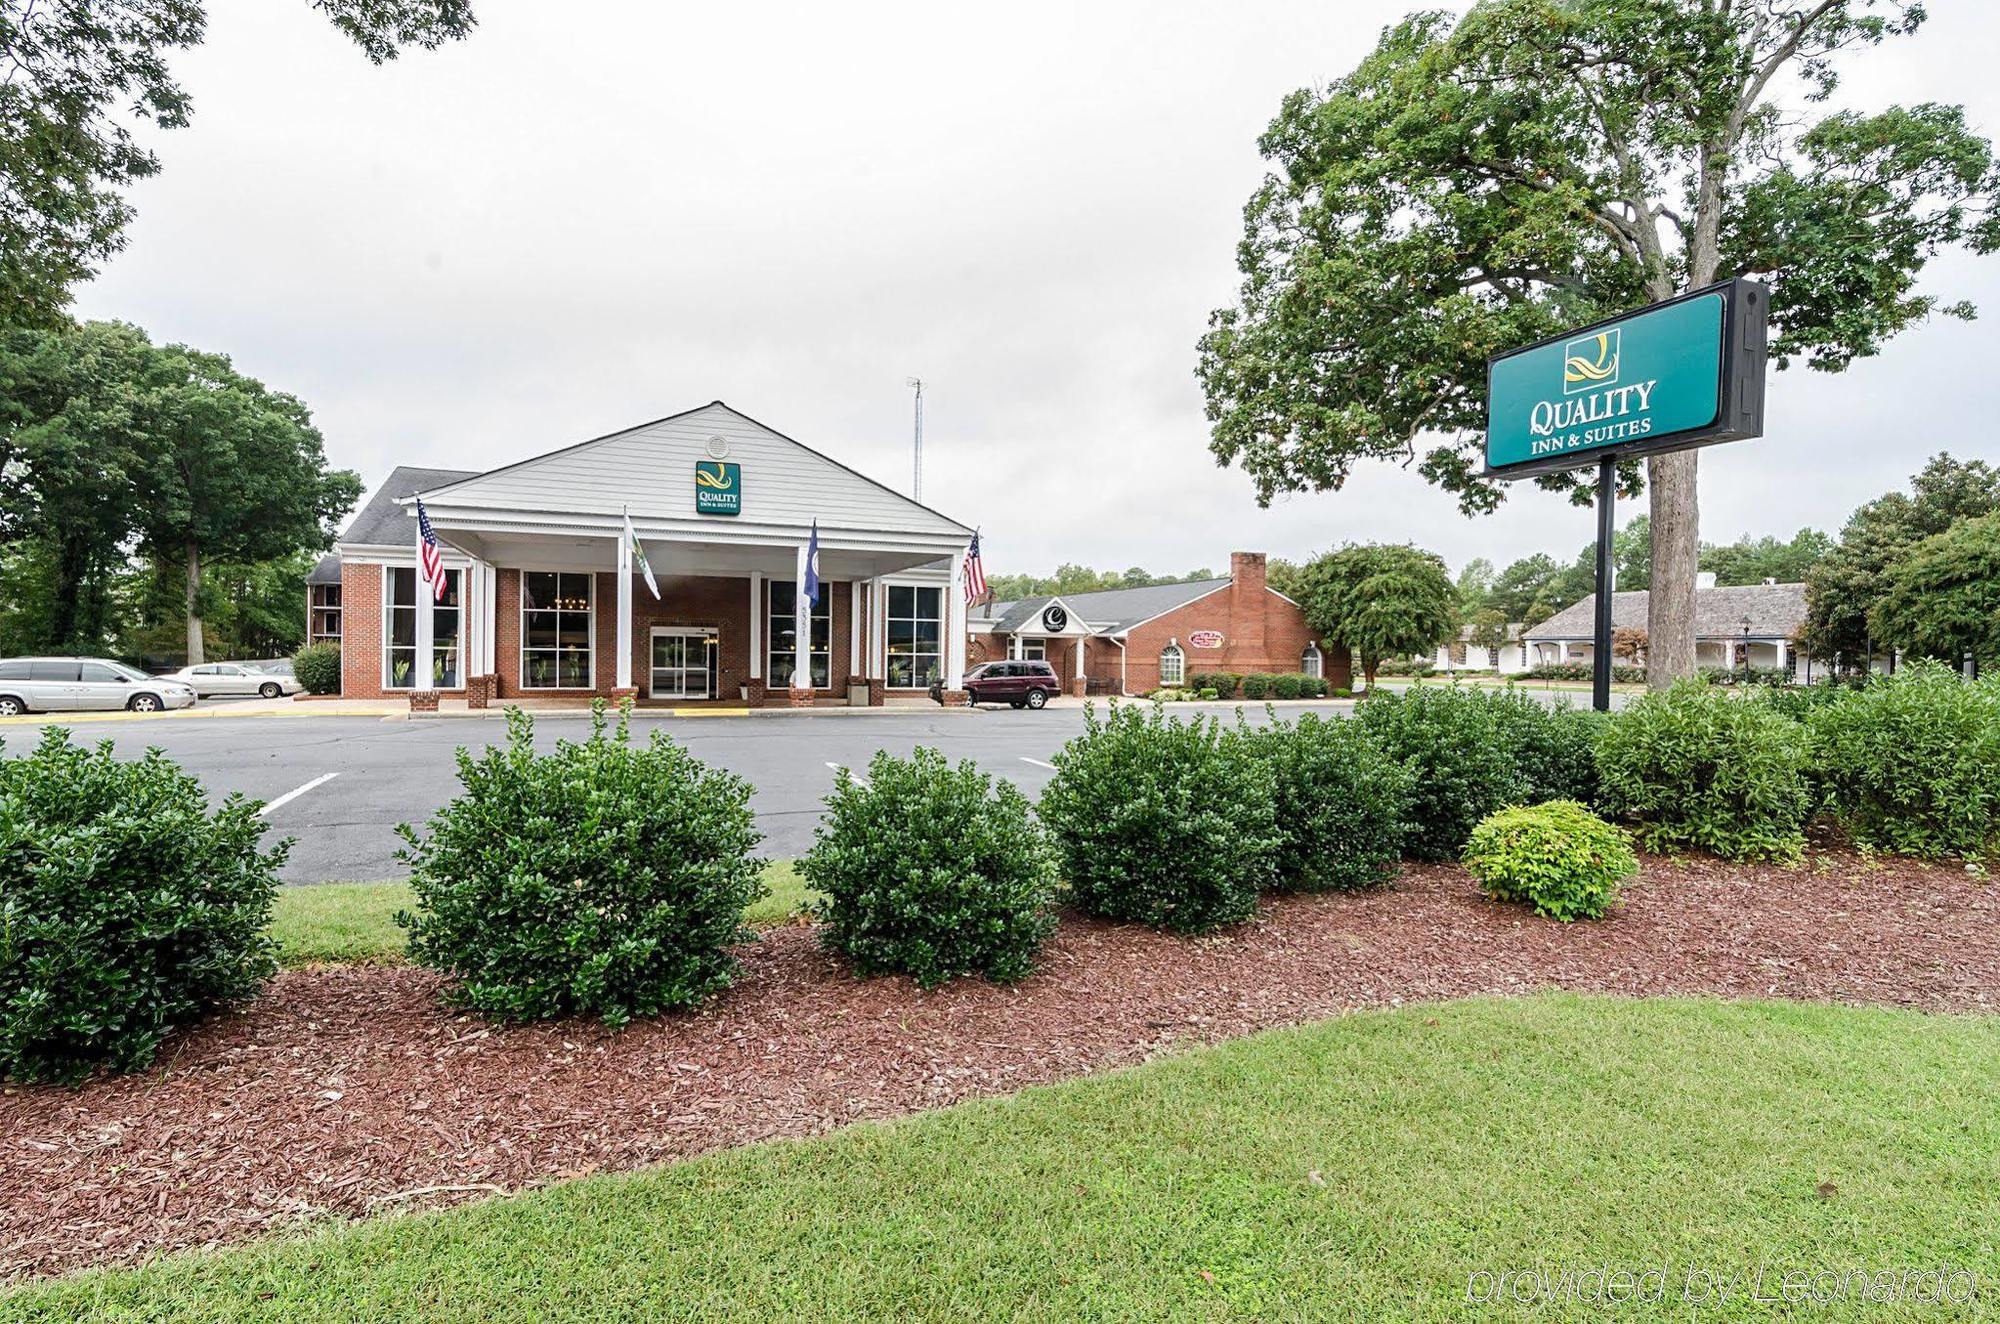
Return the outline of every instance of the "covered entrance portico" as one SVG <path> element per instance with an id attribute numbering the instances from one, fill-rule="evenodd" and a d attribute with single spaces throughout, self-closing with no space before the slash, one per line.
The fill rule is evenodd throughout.
<path id="1" fill-rule="evenodd" d="M 443 548 L 456 614 L 436 616 L 430 688 L 408 679 L 423 645 L 404 640 L 401 668 L 382 671 L 381 689 L 407 688 L 417 708 L 460 690 L 471 707 L 514 698 L 749 703 L 881 703 L 899 692 L 921 696 L 937 680 L 950 701 L 961 700 L 966 640 L 960 583 L 971 530 L 718 403 L 509 467 L 417 489 L 396 501 L 412 518 L 419 498 Z M 403 593 L 415 550 L 343 545 L 343 583 L 386 575 L 384 598 Z M 376 672 L 351 628 L 343 676 L 350 694 L 366 694 Z M 798 593 L 807 543 L 817 526 L 819 597 L 807 605 Z M 736 499 L 719 515 L 711 495 L 724 479 Z"/>

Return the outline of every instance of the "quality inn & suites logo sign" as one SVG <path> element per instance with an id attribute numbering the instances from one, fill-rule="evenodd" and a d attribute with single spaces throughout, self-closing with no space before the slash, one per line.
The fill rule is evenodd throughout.
<path id="1" fill-rule="evenodd" d="M 1570 341 L 1564 348 L 1564 394 L 1571 394 L 1601 386 L 1615 385 L 1618 380 L 1620 354 L 1621 328 L 1612 328 L 1594 335 Z"/>
<path id="2" fill-rule="evenodd" d="M 698 514 L 737 516 L 741 510 L 741 484 L 740 465 L 732 462 L 712 460 L 697 462 L 695 466 L 695 486 L 696 510 Z"/>

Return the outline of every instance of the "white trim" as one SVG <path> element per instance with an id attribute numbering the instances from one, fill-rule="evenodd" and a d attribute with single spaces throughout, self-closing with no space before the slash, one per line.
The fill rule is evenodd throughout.
<path id="1" fill-rule="evenodd" d="M 1159 681 L 1162 688 L 1171 685 L 1177 687 L 1185 685 L 1187 677 L 1187 662 L 1186 651 L 1178 642 L 1177 637 L 1170 637 L 1169 641 L 1159 651 L 1158 657 Z M 1170 651 L 1177 658 L 1178 674 L 1170 681 L 1167 676 L 1166 658 Z"/>
<path id="2" fill-rule="evenodd" d="M 862 613 L 861 604 L 860 581 L 850 579 L 846 581 L 850 598 L 849 629 L 850 643 L 848 667 L 848 677 L 850 684 L 860 670 Z"/>
<path id="3" fill-rule="evenodd" d="M 614 689 L 633 689 L 632 655 L 634 640 L 632 636 L 633 612 L 633 576 L 632 539 L 625 537 L 622 531 L 615 541 L 615 594 L 616 604 L 614 676 Z M 594 618 L 596 604 L 592 602 L 592 613 Z"/>
<path id="4" fill-rule="evenodd" d="M 514 566 L 519 577 L 517 596 L 517 660 L 518 668 L 515 684 L 524 693 L 593 693 L 596 689 L 595 655 L 596 647 L 597 596 L 595 582 L 598 572 L 594 570 L 550 569 Z M 530 573 L 549 573 L 559 575 L 580 575 L 588 579 L 590 588 L 587 612 L 589 644 L 587 659 L 587 684 L 583 686 L 534 686 L 528 683 L 526 628 L 525 616 L 530 609 L 527 602 L 526 579 Z M 558 648 L 555 675 L 561 677 L 560 652 Z M 551 650 L 537 649 L 543 653 Z"/>
<path id="5" fill-rule="evenodd" d="M 422 658 L 426 631 L 419 629 L 413 642 L 412 683 L 407 687 L 392 684 L 391 656 L 393 649 L 392 613 L 394 609 L 391 573 L 399 569 L 411 569 L 413 576 L 413 620 L 420 628 L 423 622 L 421 601 L 423 586 L 418 576 L 414 546 L 407 565 L 382 563 L 380 632 L 381 644 L 377 654 L 380 688 L 387 695 L 404 695 L 418 689 L 416 666 Z M 459 573 L 458 634 L 456 644 L 458 685 L 433 687 L 440 693 L 457 693 L 465 690 L 467 649 L 466 592 L 468 566 L 447 563 L 443 567 L 445 574 Z M 435 637 L 430 640 L 434 653 Z"/>
<path id="6" fill-rule="evenodd" d="M 902 693 L 921 693 L 929 687 L 924 682 L 902 687 L 888 683 L 889 646 L 887 627 L 889 620 L 888 605 L 893 587 L 905 587 L 921 590 L 927 589 L 940 591 L 938 624 L 940 631 L 938 646 L 939 673 L 941 681 L 947 674 L 951 606 L 949 595 L 951 588 L 949 583 L 941 584 L 934 579 L 913 579 L 897 576 L 884 576 L 883 583 L 881 625 L 882 653 L 882 679 L 887 689 Z M 914 621 L 920 618 L 912 617 L 907 619 Z"/>
<path id="7" fill-rule="evenodd" d="M 748 577 L 750 590 L 749 633 L 750 659 L 748 679 L 753 682 L 764 680 L 763 605 L 766 595 L 764 584 L 765 577 L 762 573 L 753 571 Z"/>

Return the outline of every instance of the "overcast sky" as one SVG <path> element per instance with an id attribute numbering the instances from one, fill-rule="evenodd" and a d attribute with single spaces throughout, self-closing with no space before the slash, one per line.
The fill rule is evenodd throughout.
<path id="1" fill-rule="evenodd" d="M 233 355 L 239 368 L 311 403 L 335 464 L 357 469 L 372 489 L 395 463 L 487 468 L 718 398 L 905 491 L 910 481 L 910 375 L 927 380 L 926 501 L 986 531 L 988 572 L 1048 571 L 1061 561 L 1162 572 L 1225 566 L 1233 548 L 1298 558 L 1348 540 L 1415 540 L 1451 561 L 1573 551 L 1591 536 L 1591 515 L 1530 486 L 1489 517 L 1469 519 L 1415 474 L 1378 466 L 1347 488 L 1259 509 L 1243 474 L 1214 466 L 1193 365 L 1208 312 L 1232 299 L 1241 208 L 1265 170 L 1254 143 L 1287 91 L 1345 74 L 1410 2 L 1313 4 L 667 5 L 651 0 L 481 0 L 471 40 L 374 68 L 300 0 L 212 0 L 209 41 L 174 62 L 196 104 L 192 128 L 159 137 L 164 172 L 138 189 L 131 246 L 80 296 L 76 310 Z M 1838 526 L 1855 504 L 1901 483 L 1936 449 L 2000 459 L 1991 421 L 2000 410 L 2000 260 L 1954 256 L 1932 266 L 1929 287 L 1980 304 L 1988 320 L 1921 327 L 1843 375 L 1773 374 L 1765 439 L 1708 450 L 1701 464 L 1704 538 Z M 1994 6 L 1943 2 L 1921 36 L 1856 58 L 1842 100 L 1861 106 L 1929 99 L 1960 101 L 1986 134 L 2000 133 Z"/>

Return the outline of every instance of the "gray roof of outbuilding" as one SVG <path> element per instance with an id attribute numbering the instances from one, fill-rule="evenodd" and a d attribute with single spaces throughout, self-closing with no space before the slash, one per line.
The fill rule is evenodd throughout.
<path id="1" fill-rule="evenodd" d="M 341 562 L 338 554 L 329 553 L 321 557 L 306 577 L 307 584 L 337 584 L 341 582 Z"/>
<path id="2" fill-rule="evenodd" d="M 385 546 L 409 543 L 415 538 L 412 513 L 396 503 L 412 495 L 478 476 L 481 471 L 397 466 L 357 513 L 339 539 L 342 544 Z"/>
<path id="3" fill-rule="evenodd" d="M 1227 577 L 1179 583 L 1072 594 L 1041 595 L 1008 602 L 995 602 L 988 609 L 996 633 L 1015 633 L 1032 623 L 1045 606 L 1058 598 L 1085 622 L 1104 633 L 1117 633 L 1227 586 L 1231 582 Z"/>
<path id="4" fill-rule="evenodd" d="M 1750 636 L 1759 639 L 1791 639 L 1806 620 L 1805 585 L 1797 583 L 1706 588 L 1696 592 L 1695 631 L 1697 638 L 1715 640 L 1740 639 L 1744 632 L 1743 620 L 1750 620 Z M 1586 598 L 1527 631 L 1526 640 L 1575 640 L 1591 638 L 1594 632 L 1594 598 Z M 1648 591 L 1614 592 L 1613 597 L 1613 629 L 1646 628 L 1648 612 Z"/>

